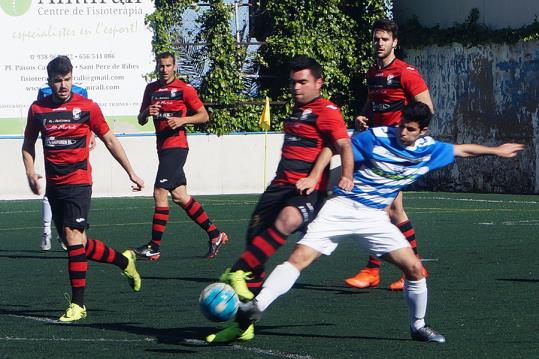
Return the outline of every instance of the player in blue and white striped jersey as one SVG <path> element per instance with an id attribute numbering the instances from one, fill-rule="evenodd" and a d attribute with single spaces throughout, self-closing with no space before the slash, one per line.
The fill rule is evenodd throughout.
<path id="1" fill-rule="evenodd" d="M 335 193 L 351 199 L 372 208 L 383 209 L 391 204 L 402 188 L 414 182 L 421 176 L 432 170 L 446 166 L 452 163 L 454 159 L 454 145 L 436 141 L 430 137 L 420 137 L 414 143 L 407 146 L 402 146 L 402 128 L 396 127 L 376 127 L 352 138 L 354 157 L 356 165 L 354 176 L 354 189 L 350 192 L 346 192 L 339 188 L 335 188 Z M 407 123 L 402 123 L 401 127 L 406 127 Z"/>
<path id="2" fill-rule="evenodd" d="M 385 210 L 401 190 L 428 172 L 452 163 L 455 157 L 494 155 L 501 157 L 513 157 L 524 148 L 519 144 L 505 144 L 495 147 L 490 147 L 472 144 L 456 145 L 440 142 L 425 136 L 431 116 L 428 106 L 420 102 L 412 102 L 404 108 L 399 126 L 395 128 L 383 127 L 374 128 L 356 135 L 352 139 L 355 163 L 353 191 L 346 191 L 335 188 L 335 196 L 327 201 L 316 218 L 308 227 L 307 232 L 297 245 L 287 261 L 277 266 L 265 281 L 262 291 L 251 302 L 241 305 L 236 319 L 238 325 L 235 333 L 233 327 L 214 342 L 238 339 L 246 340 L 251 338 L 242 337 L 244 328 L 260 318 L 264 310 L 277 298 L 290 290 L 302 271 L 323 254 L 329 256 L 344 238 L 354 238 L 373 255 L 399 267 L 405 275 L 404 296 L 409 310 L 411 338 L 415 340 L 443 343 L 446 338 L 425 324 L 427 304 L 427 287 L 420 260 L 416 256 L 404 236 L 391 221 Z M 298 190 L 311 191 L 312 182 L 308 177 L 298 182 Z M 332 152 L 327 148 L 316 165 L 328 164 Z"/>

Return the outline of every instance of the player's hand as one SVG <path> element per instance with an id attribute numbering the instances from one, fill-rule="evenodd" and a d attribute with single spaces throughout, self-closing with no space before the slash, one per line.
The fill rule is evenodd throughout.
<path id="1" fill-rule="evenodd" d="M 317 182 L 317 180 L 313 178 L 309 177 L 305 177 L 298 180 L 295 185 L 298 191 L 301 195 L 308 195 L 313 192 L 316 186 Z"/>
<path id="2" fill-rule="evenodd" d="M 364 131 L 368 129 L 369 128 L 368 123 L 368 118 L 360 115 L 361 116 L 357 116 L 354 122 L 355 128 L 358 131 Z"/>
<path id="3" fill-rule="evenodd" d="M 132 192 L 137 192 L 141 191 L 144 186 L 144 181 L 139 177 L 136 174 L 130 175 L 130 180 L 135 184 L 131 186 L 132 190 Z"/>
<path id="4" fill-rule="evenodd" d="M 90 152 L 91 151 L 96 147 L 96 142 L 95 135 L 92 131 L 89 147 Z"/>
<path id="5" fill-rule="evenodd" d="M 161 105 L 158 103 L 154 104 L 151 104 L 148 108 L 147 110 L 148 116 L 156 116 L 160 113 L 161 109 Z"/>
<path id="6" fill-rule="evenodd" d="M 518 152 L 523 150 L 524 146 L 525 145 L 513 143 L 506 143 L 497 147 L 497 152 L 496 150 L 498 156 L 506 158 L 510 158 L 516 156 Z"/>
<path id="7" fill-rule="evenodd" d="M 171 117 L 167 119 L 167 122 L 170 128 L 175 129 L 176 129 L 184 125 L 184 119 L 180 117 Z"/>
<path id="8" fill-rule="evenodd" d="M 340 188 L 346 191 L 350 191 L 353 189 L 354 185 L 354 183 L 352 179 L 345 177 L 341 177 L 337 185 Z"/>
<path id="9" fill-rule="evenodd" d="M 34 194 L 39 195 L 41 191 L 41 187 L 39 183 L 39 181 L 42 177 L 42 176 L 38 174 L 28 175 L 27 177 L 30 189 Z"/>

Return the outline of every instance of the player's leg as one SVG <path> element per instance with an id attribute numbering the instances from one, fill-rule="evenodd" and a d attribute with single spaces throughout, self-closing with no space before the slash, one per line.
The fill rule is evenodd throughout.
<path id="1" fill-rule="evenodd" d="M 247 283 L 247 292 L 243 285 L 245 275 L 230 278 L 230 280 L 223 278 L 233 286 L 243 300 L 249 300 L 259 292 L 265 276 L 264 266 L 267 261 L 286 241 L 289 235 L 302 228 L 312 221 L 324 200 L 323 196 L 318 190 L 308 195 L 299 195 L 293 186 L 283 189 L 276 189 L 269 186 L 268 190 L 275 191 L 273 196 L 270 191 L 265 195 L 267 202 L 281 203 L 281 206 L 274 206 L 273 211 L 281 207 L 273 223 L 267 223 L 257 232 L 251 231 L 251 233 L 258 233 L 249 239 L 246 247 L 239 259 L 232 268 L 230 273 L 250 273 Z M 263 216 L 255 215 L 252 222 Z M 266 214 L 266 219 L 271 218 L 270 214 Z M 265 211 L 272 214 L 272 210 Z"/>
<path id="2" fill-rule="evenodd" d="M 268 226 L 272 226 L 284 204 L 287 197 L 292 193 L 293 189 L 283 186 L 269 185 L 259 199 L 251 216 L 246 234 L 245 247 L 239 258 L 232 267 L 228 269 L 221 275 L 220 280 L 228 283 L 232 285 L 242 300 L 250 300 L 255 296 L 248 286 L 249 285 L 254 292 L 261 287 L 261 281 L 265 278 L 264 266 L 254 267 L 254 268 L 244 261 L 242 257 L 251 255 L 247 254 L 247 249 L 253 244 L 253 239 L 266 230 Z M 254 282 L 250 284 L 246 283 L 246 280 Z"/>
<path id="3" fill-rule="evenodd" d="M 187 215 L 207 233 L 208 237 L 208 251 L 205 256 L 208 259 L 214 258 L 218 253 L 222 245 L 224 245 L 228 240 L 228 236 L 223 232 L 218 229 L 216 225 L 212 222 L 207 213 L 199 202 L 187 193 L 186 184 L 176 187 L 171 193 L 172 200 L 184 210 Z"/>
<path id="4" fill-rule="evenodd" d="M 152 217 L 151 240 L 147 243 L 139 247 L 132 249 L 136 256 L 142 259 L 157 260 L 160 258 L 160 247 L 162 238 L 169 218 L 168 195 L 168 190 L 164 188 L 154 187 L 154 212 Z"/>
<path id="5" fill-rule="evenodd" d="M 47 196 L 44 196 L 42 202 L 42 225 L 43 231 L 42 229 L 41 248 L 42 250 L 47 251 L 51 249 L 51 239 L 52 235 L 51 234 L 52 212 Z"/>
<path id="6" fill-rule="evenodd" d="M 403 198 L 403 192 L 400 192 L 395 199 L 389 208 L 389 214 L 391 221 L 401 232 L 409 243 L 416 256 L 418 256 L 415 231 L 404 209 Z M 389 285 L 389 289 L 395 291 L 399 291 L 403 290 L 405 277 L 404 273 L 400 278 Z M 429 276 L 427 271 L 423 266 L 422 270 L 425 277 Z"/>
<path id="7" fill-rule="evenodd" d="M 151 237 L 150 241 L 138 247 L 132 249 L 136 256 L 142 259 L 157 260 L 160 258 L 160 251 L 161 241 L 166 228 L 169 217 L 168 193 L 178 186 L 175 185 L 175 178 L 178 171 L 179 161 L 179 157 L 176 149 L 171 149 L 158 152 L 159 164 L 154 184 L 154 189 L 153 193 L 154 201 L 154 212 L 152 218 Z"/>
<path id="8" fill-rule="evenodd" d="M 310 247 L 301 244 L 296 246 L 288 260 L 277 266 L 274 269 L 265 281 L 261 292 L 256 296 L 255 300 L 240 304 L 240 308 L 236 317 L 235 321 L 224 329 L 216 333 L 208 335 L 205 340 L 209 343 L 220 343 L 229 342 L 235 340 L 250 340 L 254 338 L 254 322 L 260 320 L 264 310 L 279 297 L 289 291 L 300 276 L 300 272 L 307 267 L 315 260 L 319 257 L 321 253 Z"/>
<path id="9" fill-rule="evenodd" d="M 79 228 L 74 228 L 66 226 L 64 229 L 64 238 L 67 243 L 68 265 L 68 270 L 72 292 L 71 298 L 71 302 L 65 313 L 59 319 L 60 321 L 67 322 L 77 321 L 86 317 L 86 308 L 84 304 L 84 292 L 86 284 L 86 275 L 88 268 L 88 263 L 84 247 L 83 238 L 83 229 Z"/>
<path id="10" fill-rule="evenodd" d="M 307 234 L 299 241 L 287 261 L 277 266 L 264 282 L 262 289 L 253 301 L 241 304 L 235 322 L 219 332 L 206 336 L 206 341 L 213 343 L 220 343 L 235 340 L 251 340 L 254 336 L 254 322 L 260 319 L 264 310 L 276 299 L 290 290 L 299 277 L 301 271 L 307 267 L 322 254 L 330 255 L 338 244 L 338 240 L 325 237 L 334 235 L 345 234 L 346 228 L 337 230 L 344 232 L 332 233 L 336 223 L 343 224 L 340 220 L 335 222 L 335 215 L 338 215 L 334 208 L 332 200 L 329 200 L 309 227 Z"/>
<path id="11" fill-rule="evenodd" d="M 425 323 L 425 318 L 427 307 L 428 292 L 427 288 L 426 279 L 423 274 L 421 262 L 410 248 L 402 248 L 383 255 L 383 259 L 396 265 L 403 271 L 405 277 L 404 292 L 404 297 L 409 310 L 410 320 L 410 328 L 412 339 L 420 341 L 425 341 L 442 343 L 445 342 L 445 338 Z"/>

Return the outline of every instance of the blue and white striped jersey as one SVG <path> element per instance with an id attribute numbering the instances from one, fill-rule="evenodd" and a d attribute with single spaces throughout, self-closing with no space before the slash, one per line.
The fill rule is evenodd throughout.
<path id="1" fill-rule="evenodd" d="M 429 171 L 449 165 L 454 161 L 454 145 L 437 141 L 427 136 L 418 139 L 413 146 L 405 147 L 399 143 L 399 133 L 397 127 L 375 127 L 352 137 L 352 144 L 355 162 L 354 177 L 354 187 L 351 192 L 345 191 L 335 186 L 334 193 L 351 199 L 373 208 L 382 209 L 389 205 L 401 190 Z"/>

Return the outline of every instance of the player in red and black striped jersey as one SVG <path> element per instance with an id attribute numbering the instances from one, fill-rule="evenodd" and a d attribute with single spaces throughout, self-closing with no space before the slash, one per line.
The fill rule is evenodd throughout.
<path id="1" fill-rule="evenodd" d="M 168 193 L 170 192 L 173 201 L 185 210 L 186 214 L 208 234 L 208 251 L 205 258 L 213 258 L 218 254 L 220 247 L 228 241 L 227 235 L 216 227 L 212 222 L 199 202 L 187 193 L 187 183 L 183 167 L 188 153 L 188 144 L 184 126 L 188 124 L 198 124 L 207 122 L 209 118 L 208 114 L 195 89 L 190 85 L 176 78 L 176 65 L 174 55 L 168 51 L 159 55 L 157 59 L 158 63 L 159 79 L 147 85 L 144 94 L 138 117 L 139 124 L 143 125 L 148 121 L 148 117 L 153 117 L 157 142 L 157 149 L 159 160 L 159 165 L 154 186 L 154 194 L 155 206 L 152 224 L 151 241 L 133 250 L 141 258 L 153 260 L 159 259 L 161 242 L 169 217 Z"/>
<path id="2" fill-rule="evenodd" d="M 368 96 L 363 115 L 356 118 L 356 126 L 357 130 L 365 130 L 370 126 L 398 126 L 404 106 L 411 102 L 417 101 L 425 103 L 433 113 L 433 106 L 427 85 L 416 68 L 395 57 L 395 49 L 398 43 L 398 25 L 393 21 L 384 19 L 376 22 L 373 26 L 373 48 L 376 60 L 376 64 L 367 72 Z M 409 242 L 417 255 L 417 248 L 415 231 L 403 207 L 402 191 L 387 209 L 392 222 L 399 228 Z M 370 256 L 367 265 L 354 276 L 346 279 L 345 283 L 351 286 L 359 288 L 376 287 L 380 281 L 380 259 Z M 404 275 L 388 286 L 392 290 L 403 290 L 404 284 Z M 424 274 L 427 275 L 427 271 L 423 268 Z"/>
<path id="3" fill-rule="evenodd" d="M 133 189 L 139 191 L 144 183 L 135 173 L 120 143 L 110 129 L 96 103 L 72 92 L 72 65 L 68 57 L 60 56 L 51 61 L 47 67 L 49 85 L 52 89 L 52 94 L 39 101 L 34 102 L 29 109 L 22 150 L 23 160 L 30 188 L 36 194 L 41 193 L 38 180 L 42 177 L 35 172 L 35 143 L 40 132 L 42 138 L 47 187 L 46 193 L 52 208 L 53 221 L 62 234 L 62 240 L 67 247 L 68 257 L 68 269 L 72 291 L 71 304 L 59 320 L 65 322 L 77 321 L 86 317 L 86 308 L 84 304 L 84 292 L 89 259 L 95 261 L 113 264 L 121 268 L 134 292 L 140 290 L 141 280 L 135 266 L 135 254 L 129 250 L 121 254 L 98 240 L 88 238 L 86 234 L 90 204 L 92 181 L 89 148 L 92 130 L 102 140 L 109 151 L 125 170 L 134 184 Z"/>
<path id="4" fill-rule="evenodd" d="M 343 188 L 352 188 L 353 159 L 349 136 L 339 108 L 335 104 L 319 96 L 323 83 L 321 66 L 314 60 L 305 56 L 300 56 L 290 63 L 290 84 L 295 103 L 292 114 L 284 123 L 284 140 L 281 159 L 275 177 L 261 197 L 252 215 L 246 238 L 246 247 L 238 260 L 220 279 L 232 285 L 242 300 L 250 300 L 260 289 L 265 275 L 264 264 L 285 242 L 289 235 L 304 228 L 316 215 L 324 200 L 328 174 L 325 167 L 319 168 L 315 164 L 324 147 L 332 147 L 340 154 L 343 165 L 343 174 L 338 185 Z"/>

